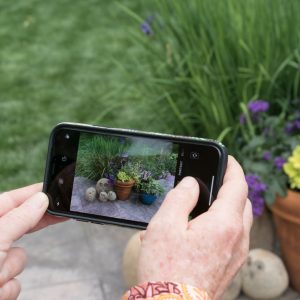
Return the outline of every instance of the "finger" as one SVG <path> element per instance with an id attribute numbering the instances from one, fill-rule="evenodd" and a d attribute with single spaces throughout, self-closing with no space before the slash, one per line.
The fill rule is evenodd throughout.
<path id="1" fill-rule="evenodd" d="M 21 286 L 18 280 L 17 279 L 13 279 L 8 282 L 2 287 L 0 287 L 0 299 L 3 300 L 15 300 L 17 299 L 19 295 L 21 290 Z"/>
<path id="2" fill-rule="evenodd" d="M 214 210 L 227 211 L 230 213 L 238 214 L 242 216 L 245 206 L 248 194 L 248 186 L 246 182 L 245 177 L 243 170 L 237 161 L 231 156 L 229 156 L 227 168 L 222 187 L 219 191 L 217 198 L 213 203 L 210 210 Z"/>
<path id="3" fill-rule="evenodd" d="M 2 286 L 7 282 L 14 278 L 24 270 L 27 260 L 27 258 L 25 250 L 21 248 L 10 248 L 8 252 L 6 258 L 0 271 L 0 286 Z"/>
<path id="4" fill-rule="evenodd" d="M 187 227 L 189 215 L 195 206 L 198 200 L 199 194 L 199 185 L 197 181 L 192 177 L 184 177 L 175 188 L 168 192 L 168 193 L 160 208 L 151 221 L 152 223 L 157 222 L 162 224 L 167 221 L 171 223 L 175 226 L 183 226 Z"/>
<path id="5" fill-rule="evenodd" d="M 43 216 L 48 206 L 49 201 L 47 196 L 43 193 L 39 192 L 31 197 L 21 205 L 19 207 L 15 208 L 0 218 L 0 251 L 7 251 L 10 247 L 13 242 L 18 239 L 36 226 Z"/>
<path id="6" fill-rule="evenodd" d="M 59 223 L 64 222 L 69 220 L 69 218 L 53 216 L 54 215 L 45 214 L 38 224 L 32 229 L 27 233 L 31 233 L 42 229 L 50 225 L 53 225 Z"/>
<path id="7" fill-rule="evenodd" d="M 7 192 L 0 194 L 0 217 L 2 216 L 14 208 L 19 206 L 26 200 L 38 192 L 42 191 L 42 183 L 38 183 L 29 186 Z"/>

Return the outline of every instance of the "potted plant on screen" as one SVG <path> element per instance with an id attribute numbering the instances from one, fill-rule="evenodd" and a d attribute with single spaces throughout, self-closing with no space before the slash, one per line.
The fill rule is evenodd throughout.
<path id="1" fill-rule="evenodd" d="M 114 185 L 115 191 L 119 200 L 127 200 L 129 197 L 133 187 L 139 185 L 140 179 L 140 173 L 141 163 L 138 159 L 129 158 L 127 161 L 121 168 L 117 173 L 116 178 Z"/>
<path id="2" fill-rule="evenodd" d="M 139 184 L 140 196 L 141 202 L 145 204 L 150 205 L 155 202 L 156 199 L 164 193 L 164 189 L 163 188 L 158 181 L 154 180 L 153 178 L 149 178 L 147 181 L 143 181 Z"/>
<path id="3" fill-rule="evenodd" d="M 252 203 L 253 211 L 254 216 L 260 216 L 266 206 L 270 208 L 273 213 L 276 229 L 281 246 L 283 259 L 289 272 L 293 287 L 300 292 L 300 198 L 299 194 L 300 184 L 300 101 L 282 101 L 278 103 L 276 107 L 271 107 L 267 101 L 261 100 L 256 100 L 248 102 L 248 105 L 241 105 L 243 113 L 240 118 L 240 130 L 241 134 L 238 140 L 238 148 L 235 152 L 239 154 L 239 159 L 242 163 L 244 168 L 249 189 L 249 194 L 248 196 Z"/>
<path id="4" fill-rule="evenodd" d="M 114 184 L 114 189 L 119 200 L 126 200 L 129 198 L 133 185 L 134 187 L 135 182 L 132 176 L 131 176 L 123 170 L 120 170 L 117 174 L 115 183 Z"/>

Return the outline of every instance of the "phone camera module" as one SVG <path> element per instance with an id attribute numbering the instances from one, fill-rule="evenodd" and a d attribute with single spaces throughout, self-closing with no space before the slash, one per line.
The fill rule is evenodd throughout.
<path id="1" fill-rule="evenodd" d="M 194 159 L 199 159 L 199 152 L 191 152 L 190 154 L 190 158 L 196 160 Z"/>

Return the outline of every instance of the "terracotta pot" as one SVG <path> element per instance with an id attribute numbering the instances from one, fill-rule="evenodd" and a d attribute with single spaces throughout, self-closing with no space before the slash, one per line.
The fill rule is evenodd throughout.
<path id="1" fill-rule="evenodd" d="M 132 181 L 124 182 L 120 181 L 116 181 L 114 185 L 114 189 L 117 195 L 117 198 L 120 200 L 127 200 L 129 197 L 133 186 L 135 182 L 134 180 L 130 180 Z"/>
<path id="2" fill-rule="evenodd" d="M 280 242 L 282 257 L 284 261 L 290 276 L 291 284 L 296 291 L 300 292 L 300 193 L 290 190 L 289 189 L 287 194 L 285 198 L 277 197 L 277 198 L 272 208 L 273 213 L 278 236 Z"/>

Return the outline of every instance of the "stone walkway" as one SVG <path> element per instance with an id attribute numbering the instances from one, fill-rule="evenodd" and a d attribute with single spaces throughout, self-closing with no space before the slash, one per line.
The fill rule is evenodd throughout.
<path id="1" fill-rule="evenodd" d="M 86 223 L 73 221 L 69 221 L 64 223 L 49 227 L 41 231 L 26 236 L 16 244 L 25 247 L 29 256 L 29 262 L 27 268 L 19 277 L 22 284 L 22 292 L 19 298 L 21 300 L 51 300 L 74 300 L 78 299 L 93 300 L 98 300 L 119 299 L 125 290 L 122 279 L 122 256 L 124 248 L 131 235 L 135 233 L 135 230 L 118 227 L 97 225 Z"/>
<path id="2" fill-rule="evenodd" d="M 27 268 L 19 277 L 22 284 L 22 290 L 19 300 L 75 300 L 79 299 L 90 300 L 116 300 L 121 299 L 121 295 L 125 290 L 122 277 L 122 255 L 127 242 L 132 235 L 136 232 L 135 230 L 111 226 L 104 226 L 87 223 L 73 221 L 69 221 L 64 223 L 52 226 L 40 231 L 26 236 L 16 243 L 19 246 L 25 247 L 29 256 L 29 262 Z M 300 300 L 299 294 L 289 291 L 279 299 L 282 300 Z M 242 295 L 238 300 L 251 300 Z"/>

